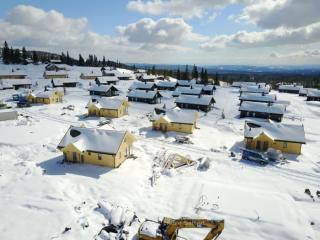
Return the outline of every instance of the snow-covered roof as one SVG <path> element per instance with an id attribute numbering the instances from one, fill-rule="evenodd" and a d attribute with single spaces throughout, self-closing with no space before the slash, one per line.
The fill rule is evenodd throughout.
<path id="1" fill-rule="evenodd" d="M 68 75 L 68 72 L 64 70 L 59 70 L 61 71 L 45 71 L 45 75 L 55 76 L 56 75 Z"/>
<path id="2" fill-rule="evenodd" d="M 21 70 L 17 70 L 13 72 L 11 71 L 0 71 L 0 76 L 24 76 L 28 75 L 23 71 Z"/>
<path id="3" fill-rule="evenodd" d="M 159 233 L 159 228 L 160 224 L 156 222 L 150 221 L 145 221 L 141 226 L 140 230 L 141 234 L 142 234 L 151 238 L 155 238 L 154 239 L 161 236 Z"/>
<path id="4" fill-rule="evenodd" d="M 155 87 L 155 83 L 151 82 L 134 82 L 129 88 L 129 90 L 138 89 L 145 89 L 149 90 L 150 88 L 150 90 Z"/>
<path id="5" fill-rule="evenodd" d="M 48 98 L 54 94 L 56 92 L 52 90 L 50 91 L 43 91 L 36 93 L 31 94 L 38 98 Z"/>
<path id="6" fill-rule="evenodd" d="M 281 90 L 294 90 L 298 91 L 304 87 L 301 85 L 291 84 L 287 85 L 283 84 L 284 85 L 280 85 L 278 89 Z"/>
<path id="7" fill-rule="evenodd" d="M 187 111 L 179 109 L 172 109 L 168 110 L 165 110 L 165 113 L 163 114 L 155 114 L 155 112 L 151 118 L 151 121 L 155 121 L 163 117 L 167 122 L 176 123 L 194 124 L 197 118 L 197 113 L 194 111 Z"/>
<path id="8" fill-rule="evenodd" d="M 153 75 L 148 75 L 144 74 L 143 76 L 142 74 L 142 79 L 147 80 L 153 80 L 157 78 L 157 76 Z"/>
<path id="9" fill-rule="evenodd" d="M 196 81 L 194 80 L 177 80 L 178 85 L 183 86 L 190 86 L 196 83 Z"/>
<path id="10" fill-rule="evenodd" d="M 280 104 L 276 104 L 270 105 L 268 103 L 256 102 L 245 102 L 247 101 L 243 102 L 239 109 L 241 111 L 248 111 L 265 113 L 278 114 L 284 114 L 285 110 L 285 105 Z"/>
<path id="11" fill-rule="evenodd" d="M 177 96 L 181 95 L 179 94 L 194 95 L 200 95 L 202 91 L 202 88 L 198 88 L 182 87 L 177 87 L 173 93 L 172 94 L 172 95 Z"/>
<path id="12" fill-rule="evenodd" d="M 6 87 L 11 87 L 17 85 L 31 85 L 32 83 L 30 79 L 1 79 L 0 81 L 0 85 L 4 86 L 2 87 L 8 86 Z"/>
<path id="13" fill-rule="evenodd" d="M 190 104 L 203 105 L 207 106 L 211 104 L 213 102 L 215 102 L 213 97 L 211 96 L 205 95 L 201 96 L 185 95 L 180 95 L 175 101 L 175 103 L 186 103 Z"/>
<path id="14" fill-rule="evenodd" d="M 117 82 L 119 81 L 119 78 L 116 76 L 100 76 L 96 78 L 102 83 Z"/>
<path id="15" fill-rule="evenodd" d="M 246 121 L 245 123 L 244 136 L 247 138 L 255 138 L 262 134 L 263 133 L 267 135 L 274 140 L 278 140 L 292 142 L 305 143 L 306 141 L 304 129 L 303 125 L 284 124 L 275 122 L 271 120 L 263 122 L 253 121 Z"/>
<path id="16" fill-rule="evenodd" d="M 246 101 L 266 102 L 275 102 L 276 100 L 276 95 L 274 94 L 268 94 L 262 95 L 258 93 L 246 93 L 239 97 L 239 100 Z"/>
<path id="17" fill-rule="evenodd" d="M 100 99 L 98 99 L 97 102 L 93 103 L 97 108 L 101 109 L 119 109 L 119 108 L 125 100 L 121 99 L 102 98 Z"/>
<path id="18" fill-rule="evenodd" d="M 204 85 L 202 89 L 205 91 L 210 91 L 214 90 L 214 85 Z"/>
<path id="19" fill-rule="evenodd" d="M 177 83 L 177 82 L 162 81 L 160 81 L 155 84 L 159 87 L 176 87 Z"/>
<path id="20" fill-rule="evenodd" d="M 92 72 L 85 73 L 81 73 L 81 76 L 86 77 L 101 77 L 102 75 L 101 71 L 90 71 Z"/>
<path id="21" fill-rule="evenodd" d="M 53 63 L 60 63 L 63 62 L 59 59 L 51 59 L 50 62 Z"/>
<path id="22" fill-rule="evenodd" d="M 242 86 L 241 85 L 240 92 L 244 92 L 259 93 L 269 93 L 269 89 L 270 90 L 268 86 L 253 85 L 247 86 L 246 84 L 246 86 Z"/>
<path id="23" fill-rule="evenodd" d="M 75 147 L 81 151 L 87 151 L 98 152 L 103 153 L 116 154 L 125 136 L 126 132 L 124 131 L 109 130 L 101 129 L 87 128 L 75 127 L 71 126 L 65 135 L 62 139 L 57 148 L 63 148 L 69 145 L 69 144 L 73 144 Z"/>
<path id="24" fill-rule="evenodd" d="M 153 99 L 157 94 L 161 94 L 159 92 L 155 91 L 136 90 L 132 90 L 132 91 L 128 93 L 127 97 L 143 98 L 148 99 Z"/>
<path id="25" fill-rule="evenodd" d="M 320 97 L 320 90 L 309 90 L 307 94 L 307 97 Z"/>
<path id="26" fill-rule="evenodd" d="M 99 85 L 93 84 L 89 89 L 89 91 L 102 92 L 107 92 L 112 88 L 116 89 L 117 92 L 119 90 L 113 85 Z"/>
<path id="27" fill-rule="evenodd" d="M 72 78 L 53 78 L 52 80 L 48 80 L 50 81 L 54 80 L 52 81 L 57 85 L 62 85 L 64 83 L 76 83 L 80 82 Z"/>

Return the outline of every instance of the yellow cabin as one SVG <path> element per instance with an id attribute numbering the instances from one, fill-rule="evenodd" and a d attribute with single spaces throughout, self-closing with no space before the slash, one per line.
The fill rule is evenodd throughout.
<path id="1" fill-rule="evenodd" d="M 164 112 L 159 114 L 154 114 L 151 118 L 150 120 L 152 123 L 153 130 L 163 131 L 164 132 L 171 131 L 187 133 L 193 133 L 193 131 L 196 127 L 196 122 L 198 117 L 197 113 L 193 111 L 177 110 L 165 110 L 164 108 Z"/>
<path id="2" fill-rule="evenodd" d="M 80 163 L 84 163 L 104 166 L 112 168 L 118 168 L 132 153 L 132 146 L 135 139 L 133 135 L 126 131 L 122 131 L 99 129 L 76 127 L 71 126 L 58 145 L 58 149 L 63 152 L 64 160 L 68 162 Z"/>
<path id="3" fill-rule="evenodd" d="M 118 118 L 128 114 L 128 108 L 129 104 L 126 100 L 116 99 L 104 98 L 102 98 L 93 103 L 91 102 L 87 105 L 88 107 L 88 115 L 91 116 L 107 117 L 114 118 Z"/>
<path id="4" fill-rule="evenodd" d="M 270 120 L 266 122 L 246 121 L 245 124 L 244 136 L 245 140 L 246 148 L 252 149 L 260 151 L 266 151 L 270 148 L 279 150 L 284 153 L 295 154 L 301 154 L 302 144 L 306 143 L 304 128 L 303 126 L 277 123 Z"/>
<path id="5" fill-rule="evenodd" d="M 50 104 L 62 102 L 62 101 L 64 94 L 62 91 L 54 90 L 50 90 L 52 91 L 47 91 L 41 92 L 34 94 L 35 93 L 30 93 L 27 97 L 27 101 L 30 103 L 37 103 Z"/>

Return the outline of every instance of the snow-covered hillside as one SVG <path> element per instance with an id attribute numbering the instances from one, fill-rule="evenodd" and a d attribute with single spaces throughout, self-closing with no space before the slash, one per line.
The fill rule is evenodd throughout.
<path id="1" fill-rule="evenodd" d="M 225 228 L 219 239 L 271 240 L 269 239 L 285 240 L 320 239 L 320 199 L 314 194 L 320 187 L 320 104 L 306 102 L 304 97 L 276 92 L 279 100 L 291 101 L 283 121 L 288 123 L 303 124 L 305 128 L 307 143 L 302 149 L 302 156 L 286 155 L 288 162 L 284 164 L 271 164 L 264 166 L 242 161 L 238 147 L 243 145 L 244 119 L 238 119 L 238 90 L 230 87 L 218 87 L 214 95 L 216 102 L 214 109 L 207 114 L 202 113 L 198 123 L 198 128 L 190 138 L 194 144 L 190 145 L 175 144 L 174 139 L 175 133 L 171 132 L 166 134 L 152 131 L 147 115 L 157 106 L 162 106 L 164 102 L 167 108 L 175 105 L 169 92 L 163 92 L 164 98 L 161 104 L 153 105 L 138 103 L 130 103 L 128 116 L 112 120 L 112 124 L 103 127 L 121 130 L 128 130 L 136 135 L 137 140 L 134 145 L 134 153 L 138 158 L 126 160 L 118 169 L 87 165 L 60 164 L 63 154 L 55 149 L 57 145 L 70 125 L 96 127 L 100 118 L 82 118 L 86 111 L 85 107 L 90 97 L 87 90 L 90 82 L 79 78 L 81 72 L 89 72 L 87 67 L 71 67 L 70 76 L 79 80 L 82 86 L 78 88 L 68 88 L 62 104 L 40 105 L 18 110 L 21 115 L 18 120 L 0 122 L 0 239 L 8 240 L 27 239 L 67 239 L 84 240 L 93 239 L 107 221 L 106 217 L 97 207 L 97 203 L 103 201 L 128 209 L 136 214 L 141 220 L 148 219 L 160 220 L 165 217 L 221 218 L 225 220 Z M 190 156 L 194 160 L 208 157 L 211 161 L 208 171 L 199 171 L 195 165 L 157 175 L 155 184 L 151 184 L 150 178 L 155 174 L 155 158 L 166 151 Z M 24 69 L 33 83 L 38 82 L 39 89 L 49 81 L 42 78 L 44 65 L 34 66 L 18 66 Z M 117 86 L 122 92 L 117 98 L 125 98 L 128 88 L 134 81 L 121 81 Z M 0 99 L 8 100 L 7 104 L 16 105 L 10 100 L 14 90 L 0 91 Z M 202 232 L 194 231 L 180 232 L 191 239 L 200 239 Z M 138 221 L 129 228 L 129 239 L 134 239 L 139 226 Z M 314 196 L 314 200 L 303 192 L 308 187 Z M 0 70 L 11 70 L 12 66 L 0 65 Z M 74 104 L 74 111 L 62 108 Z M 236 152 L 236 157 L 229 156 L 231 151 Z M 64 233 L 66 226 L 72 229 Z M 220 118 L 224 110 L 225 119 Z"/>

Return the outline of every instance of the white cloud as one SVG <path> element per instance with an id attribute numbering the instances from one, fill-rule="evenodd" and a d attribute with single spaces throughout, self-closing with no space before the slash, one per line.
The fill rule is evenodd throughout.
<path id="1" fill-rule="evenodd" d="M 134 0 L 128 2 L 127 8 L 130 10 L 139 12 L 144 14 L 155 15 L 177 16 L 186 19 L 197 18 L 201 18 L 207 15 L 210 17 L 217 9 L 220 9 L 230 4 L 241 3 L 248 3 L 254 0 L 191 0 L 152 0 L 146 1 L 138 0 Z"/>
<path id="2" fill-rule="evenodd" d="M 235 19 L 242 20 L 248 22 L 253 23 L 262 28 L 268 29 L 281 27 L 292 27 L 294 28 L 309 25 L 320 21 L 320 16 L 319 12 L 320 6 L 320 0 L 260 0 L 248 5 L 244 8 L 242 13 Z"/>
<path id="3" fill-rule="evenodd" d="M 300 51 L 289 53 L 282 53 L 274 52 L 270 54 L 270 57 L 273 58 L 278 58 L 276 59 L 283 58 L 291 59 L 302 58 L 316 58 L 320 59 L 320 50 L 316 49 L 312 50 L 308 50 Z"/>
<path id="4" fill-rule="evenodd" d="M 318 23 L 312 24 L 304 27 L 289 29 L 282 27 L 275 29 L 266 30 L 258 32 L 254 32 L 240 31 L 234 34 L 230 35 L 221 35 L 213 38 L 209 41 L 205 43 L 201 44 L 201 48 L 208 50 L 214 50 L 218 48 L 233 47 L 247 48 L 260 47 L 270 47 L 286 45 L 292 45 L 305 44 L 316 43 L 320 41 L 320 22 Z"/>
<path id="5" fill-rule="evenodd" d="M 146 45 L 151 46 L 149 45 L 174 46 L 179 46 L 183 43 L 192 42 L 203 41 L 209 39 L 201 35 L 197 34 L 192 31 L 192 27 L 186 23 L 183 19 L 179 18 L 162 18 L 156 21 L 150 18 L 145 18 L 125 26 L 119 26 L 118 30 L 121 35 L 130 42 Z"/>

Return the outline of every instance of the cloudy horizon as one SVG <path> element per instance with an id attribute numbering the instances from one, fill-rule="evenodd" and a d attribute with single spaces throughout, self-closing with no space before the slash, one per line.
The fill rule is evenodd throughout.
<path id="1" fill-rule="evenodd" d="M 122 62 L 136 62 L 158 64 L 188 64 L 211 65 L 223 64 L 240 65 L 291 65 L 320 64 L 320 16 L 317 11 L 320 7 L 320 1 L 316 0 L 160 0 L 103 1 L 94 0 L 89 3 L 85 1 L 80 1 L 75 5 L 58 0 L 54 1 L 39 1 L 35 0 L 23 1 L 2 1 L 3 6 L 0 12 L 0 39 L 2 43 L 6 40 L 8 44 L 18 48 L 24 46 L 29 49 L 42 50 L 59 53 L 69 51 L 70 55 L 77 58 L 79 53 L 86 55 L 90 53 L 95 54 L 99 57 L 105 56 L 110 59 L 118 59 Z"/>

